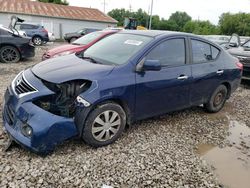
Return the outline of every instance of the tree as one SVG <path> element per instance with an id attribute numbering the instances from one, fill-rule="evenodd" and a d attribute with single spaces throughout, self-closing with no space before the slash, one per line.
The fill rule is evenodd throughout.
<path id="1" fill-rule="evenodd" d="M 249 36 L 250 34 L 250 14 L 242 13 L 233 14 L 229 13 L 223 13 L 220 17 L 219 22 L 219 26 L 222 34 L 231 35 L 234 33 L 237 33 L 238 35 L 245 36 Z"/>
<path id="2" fill-rule="evenodd" d="M 182 31 L 184 26 L 187 22 L 191 21 L 192 18 L 185 12 L 176 11 L 175 13 L 174 13 L 170 16 L 168 21 L 169 21 L 175 25 L 177 27 L 173 28 L 176 31 Z"/>
<path id="3" fill-rule="evenodd" d="M 39 2 L 50 3 L 59 4 L 64 5 L 68 5 L 70 4 L 66 1 L 68 0 L 38 0 Z"/>
<path id="4" fill-rule="evenodd" d="M 130 11 L 126 10 L 123 8 L 121 9 L 114 9 L 109 12 L 108 11 L 108 15 L 118 21 L 118 25 L 117 23 L 118 26 L 123 26 L 125 17 L 132 17 L 132 13 Z"/>
<path id="5" fill-rule="evenodd" d="M 191 21 L 187 22 L 183 28 L 184 33 L 185 32 L 197 34 L 204 35 L 219 34 L 220 32 L 218 27 L 212 24 L 208 21 L 201 21 L 197 20 L 195 21 Z"/>

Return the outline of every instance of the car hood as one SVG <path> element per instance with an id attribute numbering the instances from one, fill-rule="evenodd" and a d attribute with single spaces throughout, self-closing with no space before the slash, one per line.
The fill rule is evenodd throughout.
<path id="1" fill-rule="evenodd" d="M 250 51 L 245 51 L 243 47 L 239 47 L 237 48 L 232 48 L 228 49 L 228 52 L 233 55 L 237 56 L 241 56 L 250 57 Z"/>
<path id="2" fill-rule="evenodd" d="M 56 58 L 46 60 L 36 65 L 31 69 L 34 74 L 38 77 L 49 82 L 56 83 L 62 83 L 67 81 L 81 79 L 92 80 L 96 80 L 102 78 L 110 73 L 114 68 L 114 66 L 105 65 L 99 64 L 95 64 L 77 57 L 75 54 L 70 54 L 72 55 L 68 55 Z"/>
<path id="3" fill-rule="evenodd" d="M 47 51 L 47 54 L 53 55 L 52 56 L 63 52 L 70 51 L 77 52 L 81 50 L 84 50 L 86 47 L 86 45 L 78 45 L 66 44 L 68 45 L 64 45 L 56 47 Z"/>

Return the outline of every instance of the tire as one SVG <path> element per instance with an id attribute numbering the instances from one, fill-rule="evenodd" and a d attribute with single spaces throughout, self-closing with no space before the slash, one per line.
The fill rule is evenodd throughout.
<path id="1" fill-rule="evenodd" d="M 73 43 L 77 38 L 73 37 L 74 38 L 71 38 L 69 43 Z"/>
<path id="2" fill-rule="evenodd" d="M 32 43 L 33 41 L 34 45 L 39 46 L 43 44 L 43 41 L 41 37 L 39 36 L 34 36 L 32 40 Z"/>
<path id="3" fill-rule="evenodd" d="M 0 61 L 4 63 L 16 63 L 20 60 L 21 56 L 19 52 L 15 47 L 11 46 L 5 46 L 1 48 L 0 51 Z"/>
<path id="4" fill-rule="evenodd" d="M 109 102 L 96 107 L 92 112 L 91 111 L 85 123 L 83 130 L 82 138 L 85 142 L 91 146 L 96 147 L 100 147 L 108 145 L 114 142 L 119 138 L 123 131 L 125 127 L 126 123 L 126 115 L 124 111 L 121 106 L 115 103 Z"/>
<path id="5" fill-rule="evenodd" d="M 225 103 L 227 98 L 228 90 L 226 86 L 222 85 L 220 85 L 213 93 L 209 101 L 207 102 L 209 103 L 204 104 L 204 107 L 206 111 L 211 113 L 215 113 L 221 110 L 223 107 Z"/>

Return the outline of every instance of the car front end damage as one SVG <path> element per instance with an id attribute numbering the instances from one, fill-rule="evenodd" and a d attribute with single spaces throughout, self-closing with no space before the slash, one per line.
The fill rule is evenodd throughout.
<path id="1" fill-rule="evenodd" d="M 5 93 L 3 115 L 4 127 L 11 139 L 28 149 L 39 154 L 46 154 L 54 150 L 56 145 L 79 134 L 74 122 L 74 114 L 77 106 L 84 103 L 78 96 L 78 95 L 86 90 L 90 87 L 91 82 L 86 80 L 75 80 L 57 84 L 48 82 L 34 75 L 31 69 L 28 69 L 18 74 L 7 89 Z"/>

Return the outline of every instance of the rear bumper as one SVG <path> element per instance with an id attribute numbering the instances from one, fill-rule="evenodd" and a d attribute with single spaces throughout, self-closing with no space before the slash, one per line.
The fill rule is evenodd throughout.
<path id="1" fill-rule="evenodd" d="M 21 47 L 20 49 L 21 57 L 24 58 L 30 58 L 35 56 L 35 47 L 31 45 L 27 44 L 27 45 Z"/>

